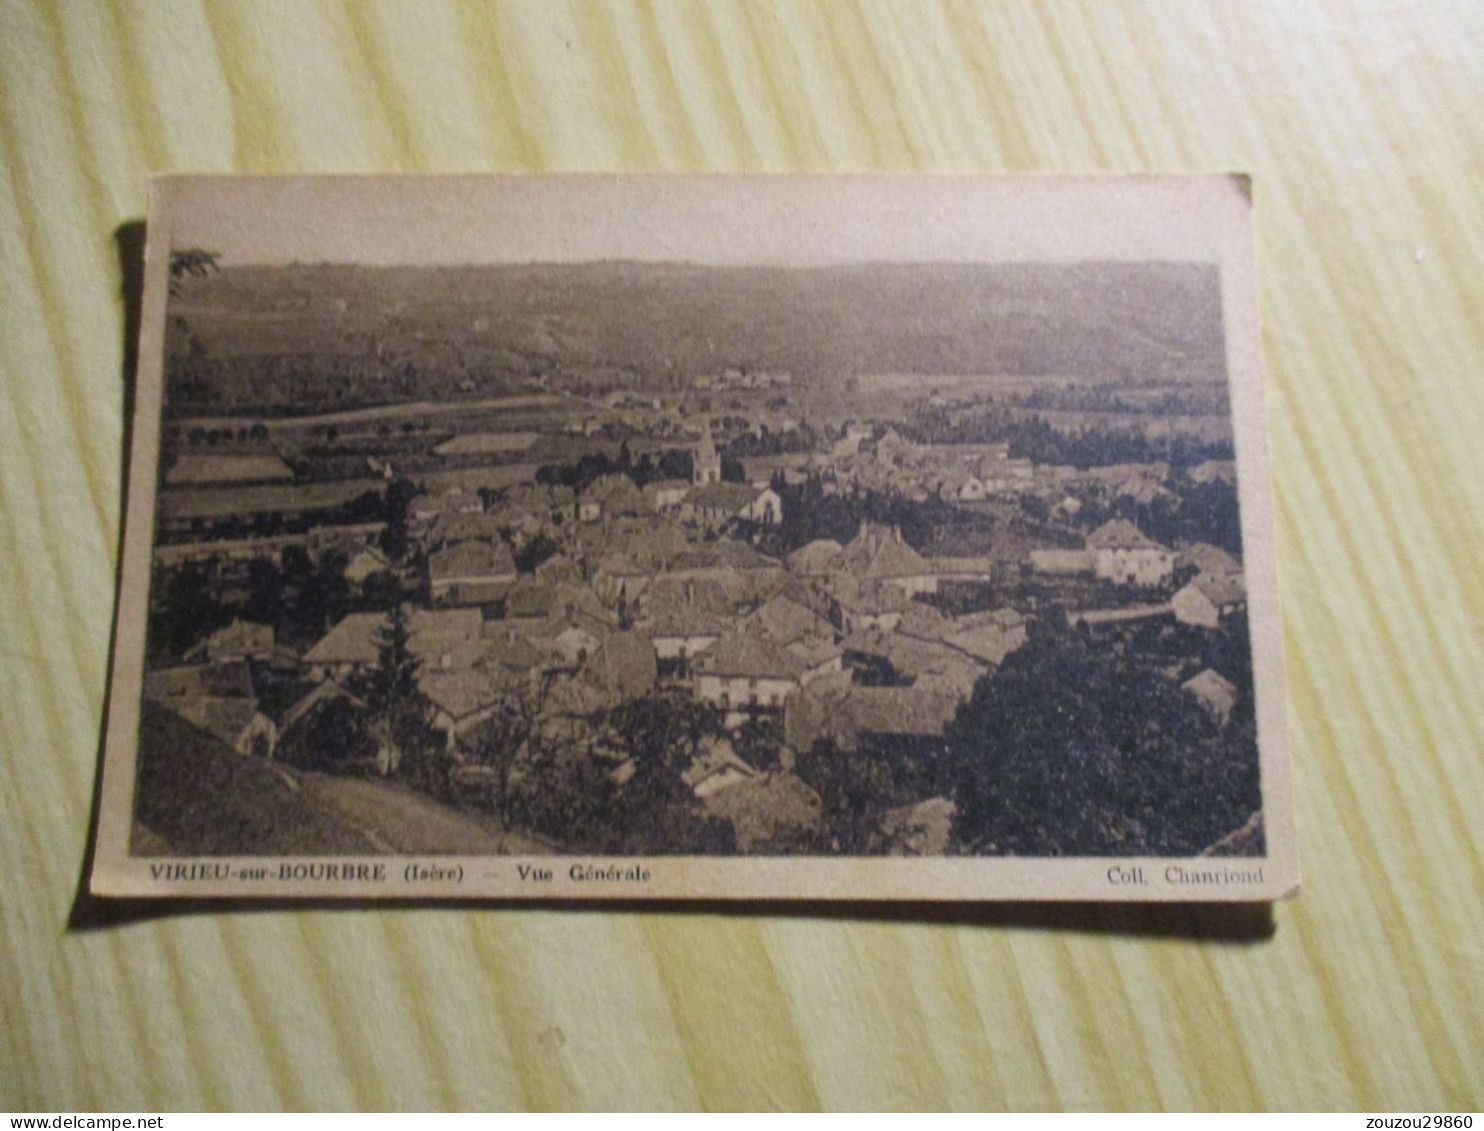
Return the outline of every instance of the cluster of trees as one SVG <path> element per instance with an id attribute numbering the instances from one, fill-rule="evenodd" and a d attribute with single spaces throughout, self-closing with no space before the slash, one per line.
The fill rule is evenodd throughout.
<path id="1" fill-rule="evenodd" d="M 992 523 L 988 519 L 935 497 L 919 502 L 870 490 L 843 494 L 827 493 L 821 475 L 812 472 L 802 484 L 790 485 L 779 475 L 771 484 L 782 500 L 782 522 L 761 531 L 760 550 L 781 557 L 817 539 L 831 539 L 844 545 L 856 537 L 862 521 L 898 528 L 906 542 L 921 552 L 943 540 L 947 533 L 976 527 L 982 539 Z"/>
<path id="2" fill-rule="evenodd" d="M 690 452 L 679 448 L 665 451 L 657 457 L 647 451 L 636 460 L 632 457 L 628 444 L 624 442 L 616 458 L 600 453 L 589 453 L 570 463 L 544 465 L 537 470 L 536 482 L 549 486 L 566 485 L 580 492 L 605 475 L 621 473 L 627 475 L 639 487 L 661 480 L 690 480 L 693 473 L 693 462 Z"/>
<path id="3" fill-rule="evenodd" d="M 982 679 L 941 740 L 863 736 L 848 751 L 825 739 L 800 756 L 794 770 L 822 801 L 825 825 L 774 850 L 810 854 L 870 854 L 887 850 L 878 825 L 886 811 L 932 796 L 950 797 L 957 807 L 950 851 L 974 855 L 1069 856 L 1196 855 L 1246 823 L 1261 804 L 1247 639 L 1238 624 L 1210 642 L 1202 661 L 1216 663 L 1238 685 L 1238 707 L 1220 724 L 1156 667 L 1064 631 L 1041 629 L 992 676 Z M 681 690 L 663 689 L 609 711 L 580 730 L 561 727 L 545 712 L 550 679 L 511 695 L 465 743 L 466 753 L 455 761 L 421 705 L 400 613 L 383 639 L 381 668 L 354 689 L 362 705 L 329 700 L 304 735 L 302 765 L 353 771 L 389 747 L 400 779 L 450 804 L 486 812 L 506 827 L 546 836 L 571 852 L 650 855 L 732 853 L 735 840 L 730 824 L 705 813 L 681 775 L 722 731 L 716 713 Z M 783 740 L 776 723 L 754 722 L 731 736 L 740 755 L 761 770 L 776 770 Z"/>
<path id="4" fill-rule="evenodd" d="M 348 559 L 344 550 L 331 549 L 313 558 L 302 546 L 289 545 L 276 560 L 258 557 L 241 566 L 225 566 L 215 560 L 186 562 L 158 569 L 151 591 L 149 651 L 151 665 L 174 663 L 184 651 L 237 618 L 272 626 L 280 640 L 303 647 L 310 645 L 348 613 L 366 610 L 394 610 L 404 598 L 403 582 L 393 570 L 371 573 L 356 592 L 343 576 Z"/>
<path id="5" fill-rule="evenodd" d="M 1243 825 L 1261 805 L 1249 659 L 1244 659 L 1245 635 L 1237 626 L 1218 657 L 1238 688 L 1238 707 L 1223 726 L 1164 674 L 1064 631 L 1041 630 L 994 674 L 981 680 L 941 741 L 865 737 L 847 754 L 825 739 L 799 758 L 795 771 L 820 795 L 828 823 L 822 850 L 852 854 L 884 851 L 877 824 L 886 811 L 930 796 L 946 796 L 957 804 L 952 851 L 976 855 L 1073 856 L 1197 854 Z"/>
<path id="6" fill-rule="evenodd" d="M 159 520 L 156 533 L 157 545 L 185 541 L 239 540 L 305 533 L 315 527 L 380 522 L 386 519 L 384 497 L 380 490 L 369 489 L 340 505 L 295 513 L 262 511 L 249 514 L 192 520 L 188 525 L 167 519 Z M 161 473 L 166 470 L 162 462 Z"/>
<path id="7" fill-rule="evenodd" d="M 549 837 L 573 852 L 649 855 L 729 854 L 736 847 L 730 824 L 705 813 L 681 776 L 704 746 L 722 733 L 714 711 L 682 691 L 660 690 L 609 711 L 581 738 L 553 724 L 543 713 L 550 682 L 538 681 L 539 687 L 509 696 L 468 742 L 469 757 L 458 769 L 448 766 L 446 794 L 495 816 L 505 828 L 517 827 Z"/>
<path id="8" fill-rule="evenodd" d="M 1248 693 L 1225 726 L 1220 725 L 1174 682 L 1151 668 L 1130 663 L 1069 634 L 1042 633 L 1009 658 L 992 679 L 982 680 L 946 735 L 945 752 L 958 810 L 954 836 L 965 852 L 1022 855 L 1193 855 L 1243 825 L 1260 806 L 1257 749 Z"/>
<path id="9" fill-rule="evenodd" d="M 953 423 L 945 410 L 928 410 L 900 427 L 903 435 L 922 443 L 981 443 L 991 440 L 1008 443 L 1011 455 L 1041 463 L 1087 468 L 1122 463 L 1168 462 L 1173 467 L 1189 467 L 1208 460 L 1232 460 L 1234 450 L 1229 440 L 1210 442 L 1185 434 L 1149 436 L 1142 429 L 1089 427 L 1075 432 L 1060 430 L 1039 416 L 1018 414 L 999 408 L 991 408 Z"/>
<path id="10" fill-rule="evenodd" d="M 1229 412 L 1229 396 L 1224 385 L 1191 385 L 1178 390 L 1168 389 L 1157 397 L 1127 396 L 1135 390 L 1123 390 L 1107 386 L 1079 384 L 1057 388 L 1040 387 L 1023 394 L 1006 394 L 1004 400 L 1023 407 L 1053 410 L 1131 414 L 1181 415 L 1190 414 L 1225 414 Z"/>
<path id="11" fill-rule="evenodd" d="M 1145 504 L 1129 496 L 1121 496 L 1108 500 L 1088 498 L 1073 520 L 1075 526 L 1091 531 L 1113 517 L 1129 519 L 1145 534 L 1166 546 L 1187 545 L 1196 542 L 1207 542 L 1227 551 L 1240 559 L 1242 552 L 1242 541 L 1238 493 L 1233 485 L 1218 479 L 1195 483 L 1179 472 L 1172 476 L 1170 494 L 1157 497 Z"/>
<path id="12" fill-rule="evenodd" d="M 214 446 L 232 442 L 261 444 L 269 439 L 268 427 L 260 421 L 250 426 L 241 426 L 235 430 L 225 427 L 208 429 L 199 425 L 189 430 L 186 439 L 191 446 Z"/>
<path id="13" fill-rule="evenodd" d="M 806 423 L 796 428 L 783 431 L 774 431 L 763 425 L 756 434 L 750 430 L 744 431 L 727 445 L 727 453 L 738 458 L 743 458 L 812 452 L 819 448 L 819 437 L 813 428 Z"/>

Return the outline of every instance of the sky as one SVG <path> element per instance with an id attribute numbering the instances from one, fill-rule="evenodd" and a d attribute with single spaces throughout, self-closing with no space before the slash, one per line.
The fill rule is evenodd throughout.
<path id="1" fill-rule="evenodd" d="M 150 223 L 156 236 L 168 231 L 171 248 L 199 247 L 220 253 L 222 264 L 342 263 L 417 265 L 634 260 L 746 265 L 810 266 L 868 262 L 985 262 L 1190 261 L 1228 263 L 1251 256 L 1249 191 L 1243 179 L 1226 176 L 1066 178 L 1034 175 L 995 177 L 931 176 L 735 177 L 602 176 L 534 177 L 168 177 L 155 180 Z"/>

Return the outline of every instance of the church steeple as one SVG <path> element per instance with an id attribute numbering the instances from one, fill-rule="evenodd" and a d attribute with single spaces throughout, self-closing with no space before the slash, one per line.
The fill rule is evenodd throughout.
<path id="1" fill-rule="evenodd" d="M 698 445 L 693 454 L 693 482 L 697 487 L 721 481 L 721 461 L 712 439 L 709 421 L 703 420 L 700 429 L 701 437 Z"/>

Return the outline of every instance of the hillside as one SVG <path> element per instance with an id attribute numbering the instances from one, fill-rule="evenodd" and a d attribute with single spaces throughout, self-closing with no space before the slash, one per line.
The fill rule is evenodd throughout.
<path id="1" fill-rule="evenodd" d="M 1225 376 L 1218 276 L 1214 268 L 1196 264 L 956 265 L 868 265 L 799 269 L 617 263 L 440 268 L 372 268 L 349 266 L 226 267 L 208 278 L 190 281 L 171 305 L 167 399 L 172 413 L 340 408 L 399 400 L 509 391 L 526 378 L 558 368 L 626 370 L 640 383 L 740 366 L 815 375 L 887 372 L 935 374 L 1055 374 L 1115 381 L 1120 384 L 1218 382 Z"/>

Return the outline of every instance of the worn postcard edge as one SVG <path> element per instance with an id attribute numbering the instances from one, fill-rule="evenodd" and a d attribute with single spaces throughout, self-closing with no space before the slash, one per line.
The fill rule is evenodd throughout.
<path id="1" fill-rule="evenodd" d="M 1247 902 L 1291 898 L 1300 890 L 1287 731 L 1273 495 L 1268 443 L 1250 179 L 1236 175 L 1120 177 L 894 175 L 725 177 L 617 176 L 395 176 L 271 177 L 167 176 L 151 180 L 129 483 L 98 818 L 90 891 L 104 897 L 381 898 L 540 900 L 815 900 Z M 535 193 L 569 182 L 662 185 L 668 191 L 727 180 L 780 192 L 810 182 L 890 181 L 909 193 L 913 183 L 955 181 L 963 190 L 1161 183 L 1220 198 L 1225 184 L 1225 229 L 1219 242 L 1223 313 L 1249 604 L 1266 856 L 1249 858 L 1045 857 L 536 857 L 133 857 L 130 853 L 163 394 L 163 357 L 173 196 L 183 189 L 247 182 L 314 185 L 331 182 L 373 194 L 389 181 L 414 182 L 419 191 L 481 192 L 481 185 L 522 183 Z M 516 877 L 520 867 L 549 869 L 553 879 L 534 887 Z M 415 879 L 419 865 L 438 865 L 449 878 L 431 881 Z M 152 864 L 184 864 L 171 879 L 151 875 Z M 1204 882 L 1168 878 L 1180 872 L 1208 874 Z M 260 870 L 268 875 L 258 883 L 243 881 Z"/>

